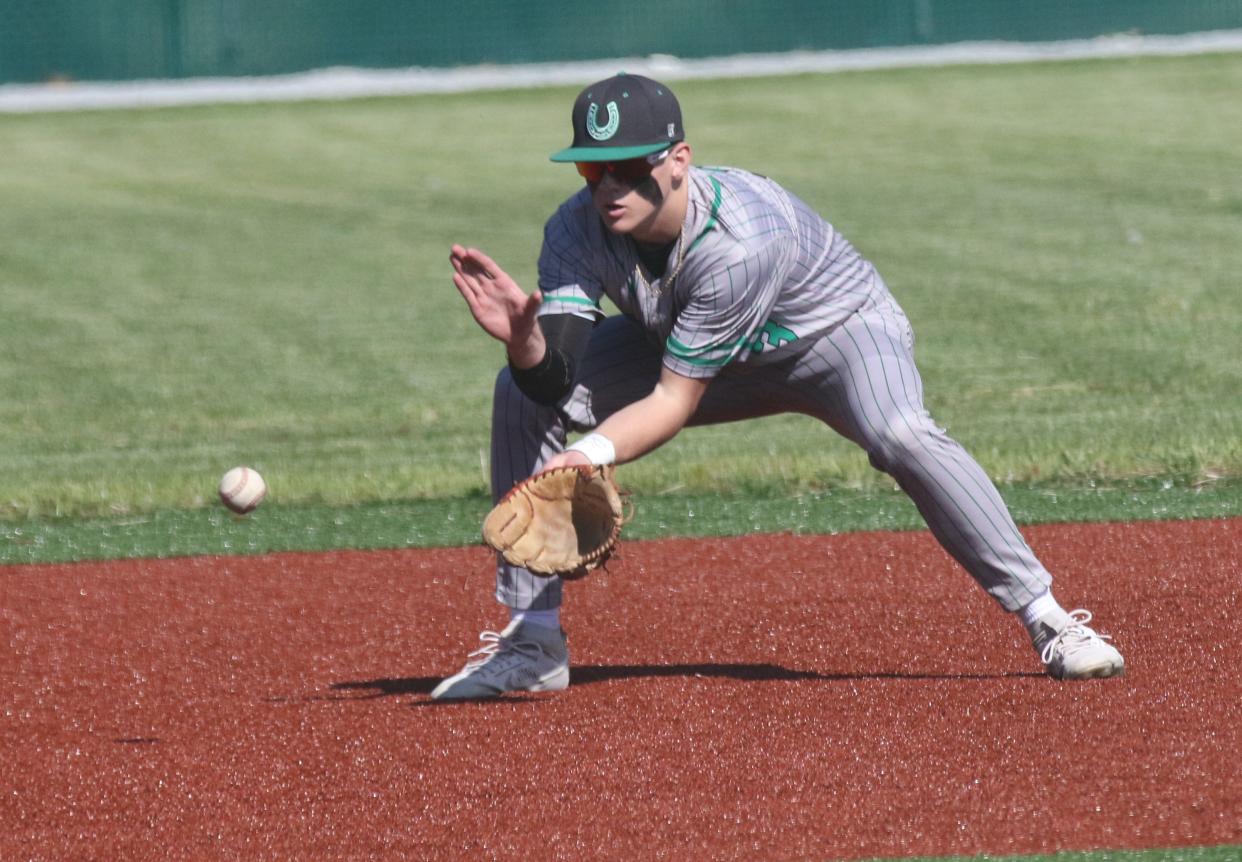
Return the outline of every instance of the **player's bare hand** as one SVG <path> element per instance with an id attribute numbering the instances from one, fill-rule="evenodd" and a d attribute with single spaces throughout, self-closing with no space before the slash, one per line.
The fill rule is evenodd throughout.
<path id="1" fill-rule="evenodd" d="M 512 352 L 516 349 L 520 352 L 532 339 L 537 331 L 536 320 L 538 308 L 543 298 L 538 290 L 529 295 L 501 268 L 486 254 L 477 249 L 454 245 L 451 250 L 450 260 L 454 269 L 453 282 L 467 303 L 474 318 L 485 331 L 508 346 Z M 542 358 L 542 351 L 534 360 Z M 538 338 L 540 349 L 543 339 Z"/>

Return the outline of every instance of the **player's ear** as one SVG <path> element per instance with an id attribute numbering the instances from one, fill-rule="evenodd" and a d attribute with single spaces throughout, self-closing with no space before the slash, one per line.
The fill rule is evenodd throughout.
<path id="1" fill-rule="evenodd" d="M 692 160 L 692 150 L 689 144 L 683 141 L 674 144 L 669 156 L 672 169 L 671 173 L 673 181 L 681 181 L 686 175 Z"/>

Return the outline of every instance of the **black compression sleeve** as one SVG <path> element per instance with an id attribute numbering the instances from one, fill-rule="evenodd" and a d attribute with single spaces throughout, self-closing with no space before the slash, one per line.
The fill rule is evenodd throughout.
<path id="1" fill-rule="evenodd" d="M 557 403 L 569 393 L 574 382 L 576 365 L 584 350 L 593 326 L 592 321 L 569 314 L 541 316 L 538 321 L 547 343 L 547 352 L 538 364 L 528 369 L 519 369 L 510 364 L 510 369 L 515 382 L 521 391 L 537 403 L 548 405 Z"/>

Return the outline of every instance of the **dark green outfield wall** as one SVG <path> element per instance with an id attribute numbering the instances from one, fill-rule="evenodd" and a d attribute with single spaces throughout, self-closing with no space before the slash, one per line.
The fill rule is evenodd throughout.
<path id="1" fill-rule="evenodd" d="M 661 53 L 689 58 L 749 53 L 931 44 L 976 40 L 1046 41 L 1127 32 L 1163 34 L 1242 28 L 1242 0 L 809 0 L 628 0 L 624 3 L 557 0 L 457 0 L 449 3 L 423 0 L 0 0 L 0 83 L 69 79 L 102 80 L 277 74 L 334 66 L 389 68 L 580 60 Z"/>

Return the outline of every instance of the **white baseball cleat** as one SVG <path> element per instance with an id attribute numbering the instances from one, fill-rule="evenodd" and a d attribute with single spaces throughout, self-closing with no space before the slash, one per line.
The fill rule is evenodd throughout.
<path id="1" fill-rule="evenodd" d="M 430 695 L 434 699 L 473 699 L 494 697 L 509 691 L 558 691 L 567 688 L 569 681 L 569 660 L 566 637 L 563 631 L 523 622 L 512 622 L 502 632 L 484 631 L 478 636 L 485 645 L 471 654 L 462 670 L 440 682 Z"/>
<path id="2" fill-rule="evenodd" d="M 1092 618 L 1092 613 L 1082 608 L 1069 612 L 1070 623 L 1054 635 L 1042 648 L 1041 657 L 1050 675 L 1057 679 L 1068 680 L 1115 677 L 1123 675 L 1125 671 L 1124 659 L 1117 649 L 1106 642 L 1111 636 L 1098 634 L 1086 625 Z"/>

